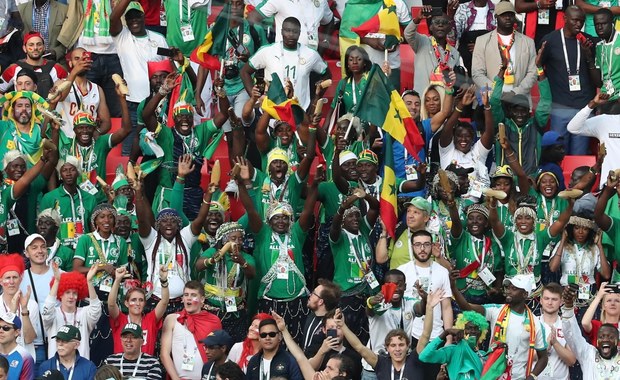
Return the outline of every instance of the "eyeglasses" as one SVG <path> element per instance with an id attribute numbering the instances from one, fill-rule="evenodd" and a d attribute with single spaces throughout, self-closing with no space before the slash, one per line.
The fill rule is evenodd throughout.
<path id="1" fill-rule="evenodd" d="M 2 326 L 0 326 L 0 330 L 1 329 L 4 331 L 10 331 L 14 329 L 14 327 L 6 325 Z"/>
<path id="2" fill-rule="evenodd" d="M 422 249 L 420 248 L 428 249 L 432 247 L 432 243 L 430 242 L 426 242 L 422 243 L 418 242 L 413 244 L 412 246 L 416 249 Z"/>
<path id="3" fill-rule="evenodd" d="M 320 299 L 322 299 L 322 297 L 315 292 L 312 292 L 311 295 L 313 295 Z"/>
<path id="4" fill-rule="evenodd" d="M 259 334 L 260 338 L 264 338 L 263 339 L 268 337 L 275 338 L 278 334 L 278 332 L 264 332 Z"/>

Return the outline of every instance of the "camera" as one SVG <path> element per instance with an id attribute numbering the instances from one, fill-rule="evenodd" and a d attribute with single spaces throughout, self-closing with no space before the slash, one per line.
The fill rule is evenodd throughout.
<path id="1" fill-rule="evenodd" d="M 224 61 L 224 78 L 229 80 L 237 78 L 239 75 L 239 70 L 238 66 L 235 61 L 231 60 L 228 60 Z"/>

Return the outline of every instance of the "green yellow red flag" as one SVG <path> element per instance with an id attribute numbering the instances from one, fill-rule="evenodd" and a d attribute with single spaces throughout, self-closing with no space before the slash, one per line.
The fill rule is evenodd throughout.
<path id="1" fill-rule="evenodd" d="M 394 170 L 394 164 L 392 138 L 389 134 L 386 134 L 384 141 L 384 172 L 382 180 L 382 187 L 380 195 L 380 217 L 386 227 L 387 232 L 391 238 L 396 239 L 395 231 L 398 218 L 397 215 L 397 193 L 396 178 Z"/>
<path id="2" fill-rule="evenodd" d="M 303 121 L 305 113 L 299 102 L 296 98 L 287 98 L 284 88 L 277 74 L 274 73 L 265 97 L 262 104 L 262 109 L 275 119 L 287 122 L 295 131 L 297 125 Z"/>

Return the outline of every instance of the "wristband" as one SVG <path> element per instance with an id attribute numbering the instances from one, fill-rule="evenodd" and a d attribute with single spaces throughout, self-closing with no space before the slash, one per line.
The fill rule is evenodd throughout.
<path id="1" fill-rule="evenodd" d="M 454 90 L 453 87 L 447 87 L 445 90 L 445 94 L 448 95 L 452 95 L 454 94 Z"/>
<path id="2" fill-rule="evenodd" d="M 488 106 L 484 106 L 484 110 L 487 111 L 491 110 L 492 107 L 490 105 Z"/>
<path id="3" fill-rule="evenodd" d="M 372 306 L 370 302 L 371 298 L 372 297 L 368 297 L 367 300 L 367 302 L 366 303 L 368 308 L 373 309 L 373 304 Z"/>
<path id="4" fill-rule="evenodd" d="M 598 172 L 594 167 L 590 167 L 589 170 L 589 172 L 595 175 L 599 174 L 598 173 Z"/>
<path id="5" fill-rule="evenodd" d="M 461 113 L 464 111 L 457 106 L 455 106 L 455 111 Z"/>
<path id="6" fill-rule="evenodd" d="M 185 178 L 177 175 L 176 178 L 177 180 L 182 181 L 184 182 L 185 180 Z"/>
<path id="7" fill-rule="evenodd" d="M 309 127 L 308 129 L 310 133 L 316 133 L 317 129 L 316 127 Z"/>
<path id="8" fill-rule="evenodd" d="M 206 205 L 210 205 L 210 202 L 207 202 L 207 201 L 203 199 L 202 202 L 202 203 Z"/>

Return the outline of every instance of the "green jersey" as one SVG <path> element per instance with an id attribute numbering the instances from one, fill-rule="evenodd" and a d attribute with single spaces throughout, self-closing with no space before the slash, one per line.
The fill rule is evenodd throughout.
<path id="1" fill-rule="evenodd" d="M 178 1 L 170 0 L 163 0 L 163 4 L 165 9 L 167 26 L 168 31 L 166 35 L 168 46 L 173 46 L 181 50 L 185 57 L 189 57 L 193 50 L 202 43 L 208 30 L 207 21 L 209 14 L 210 5 L 195 7 L 189 4 L 189 0 L 182 0 Z"/>
<path id="2" fill-rule="evenodd" d="M 13 196 L 13 185 L 3 185 L 0 191 L 0 244 L 5 249 L 7 248 L 6 244 L 8 236 L 7 233 L 7 222 L 9 214 L 11 207 L 15 204 L 15 200 Z"/>
<path id="3" fill-rule="evenodd" d="M 258 213 L 261 217 L 261 220 L 265 220 L 267 210 L 274 200 L 281 200 L 289 203 L 298 216 L 303 208 L 303 203 L 301 199 L 301 193 L 303 182 L 296 173 L 290 174 L 283 183 L 277 186 L 272 182 L 268 174 L 258 170 L 254 170 L 255 175 L 253 181 L 253 186 L 256 191 L 254 195 L 254 203 Z"/>
<path id="4" fill-rule="evenodd" d="M 53 246 L 47 248 L 48 254 L 48 260 L 52 260 L 57 263 L 62 271 L 69 272 L 73 270 L 73 264 L 74 250 L 66 246 L 62 245 L 60 239 L 57 238 Z"/>
<path id="5" fill-rule="evenodd" d="M 370 246 L 368 237 L 372 228 L 368 223 L 365 216 L 360 224 L 359 230 L 359 234 L 352 234 L 343 228 L 337 241 L 330 240 L 330 245 L 332 252 L 334 264 L 334 282 L 339 285 L 342 291 L 346 293 L 359 294 L 363 292 L 370 295 L 371 286 L 366 277 L 370 270 L 370 265 L 373 258 L 373 251 Z"/>
<path id="6" fill-rule="evenodd" d="M 226 310 L 226 297 L 233 297 L 237 306 L 244 304 L 246 299 L 246 288 L 244 271 L 241 265 L 233 262 L 230 254 L 226 253 L 223 259 L 213 265 L 207 265 L 205 289 L 206 302 L 222 310 Z M 201 255 L 200 260 L 208 259 L 214 256 L 217 250 L 214 248 L 209 248 Z M 243 257 L 249 266 L 255 267 L 256 264 L 253 256 L 241 251 Z"/>
<path id="7" fill-rule="evenodd" d="M 289 234 L 276 234 L 266 223 L 255 236 L 256 246 L 253 254 L 257 265 L 257 274 L 260 279 L 260 283 L 258 291 L 259 298 L 265 296 L 273 299 L 290 300 L 297 298 L 305 294 L 305 285 L 303 256 L 302 249 L 308 233 L 302 229 L 298 222 L 294 222 Z"/>
<path id="8" fill-rule="evenodd" d="M 352 112 L 357 103 L 361 98 L 363 91 L 367 85 L 368 73 L 365 73 L 357 84 L 352 78 L 347 77 L 340 80 L 337 87 L 331 106 L 332 109 L 335 109 L 338 101 L 338 97 L 342 94 L 342 102 L 340 112 L 341 115 L 347 113 Z"/>
<path id="9" fill-rule="evenodd" d="M 109 264 L 118 267 L 128 264 L 127 247 L 127 243 L 124 238 L 111 234 L 109 238 L 104 239 L 97 231 L 83 235 L 79 238 L 75 252 L 74 259 L 79 259 L 83 261 L 85 267 L 89 268 L 98 264 Z M 114 278 L 104 271 L 99 271 L 95 276 L 93 280 L 96 287 L 99 286 L 101 290 L 106 291 L 105 287 L 111 287 Z"/>
<path id="10" fill-rule="evenodd" d="M 477 274 L 485 268 L 494 273 L 503 269 L 501 266 L 501 257 L 495 244 L 489 236 L 485 236 L 481 239 L 476 238 L 467 231 L 464 230 L 459 237 L 452 237 L 450 249 L 452 259 L 456 260 L 456 269 L 461 270 L 477 261 L 481 265 L 475 269 L 464 278 L 457 279 L 457 288 L 462 289 L 467 288 L 466 293 L 473 296 L 485 295 L 488 287 Z"/>
<path id="11" fill-rule="evenodd" d="M 550 236 L 548 228 L 542 229 L 535 227 L 535 231 L 527 236 L 524 236 L 517 232 L 507 229 L 502 237 L 497 237 L 504 251 L 504 270 L 506 278 L 511 278 L 518 274 L 524 274 L 533 273 L 537 282 L 540 280 L 543 252 L 550 242 L 558 241 L 559 236 L 554 238 Z"/>
<path id="12" fill-rule="evenodd" d="M 23 133 L 18 129 L 13 121 L 9 120 L 5 121 L 0 121 L 0 157 L 4 157 L 7 152 L 11 150 L 19 150 L 22 154 L 26 155 L 26 162 L 28 167 L 31 167 L 39 161 L 41 153 L 41 144 L 42 138 L 41 133 L 41 129 L 39 125 L 34 125 L 30 132 L 31 133 Z"/>

